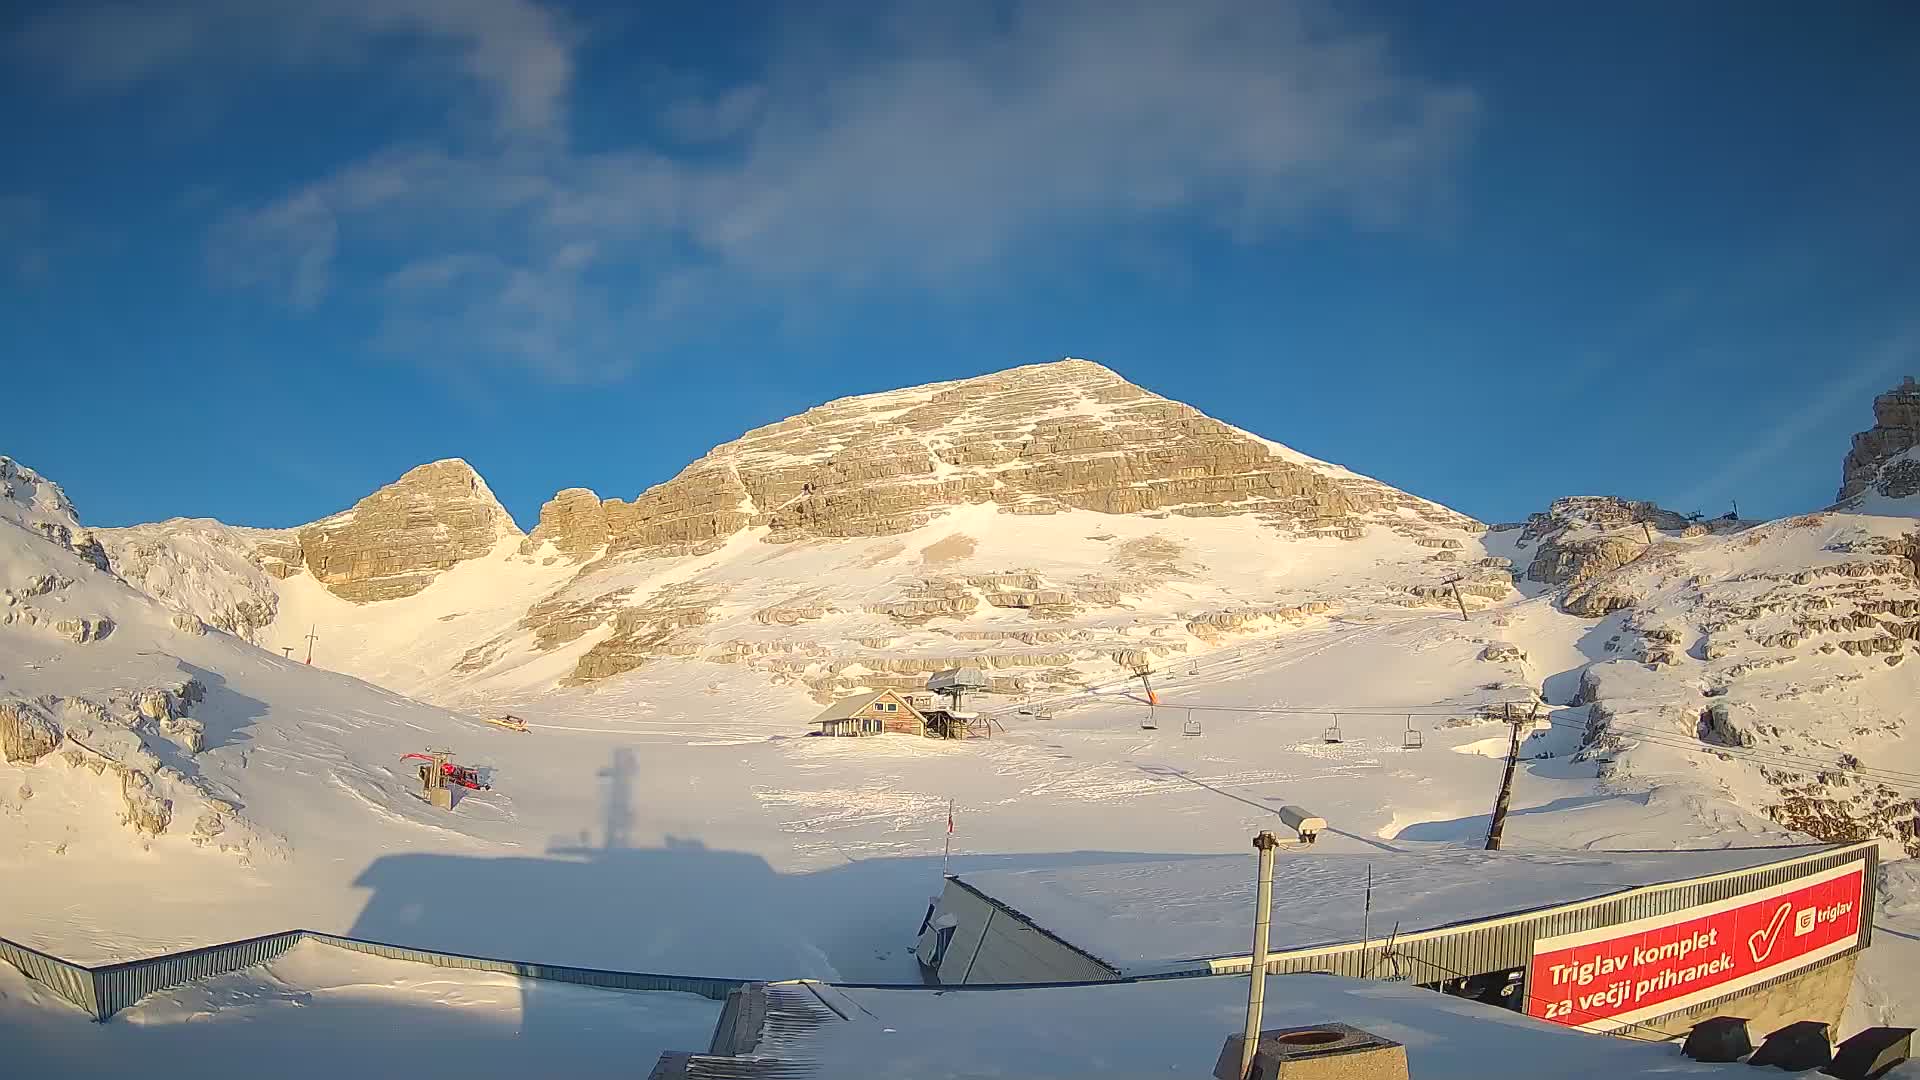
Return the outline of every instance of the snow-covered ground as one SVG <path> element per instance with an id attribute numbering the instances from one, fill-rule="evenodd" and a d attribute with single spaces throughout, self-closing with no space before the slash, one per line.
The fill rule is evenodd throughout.
<path id="1" fill-rule="evenodd" d="M 1062 514 L 1036 519 L 962 507 L 912 536 L 765 546 L 749 530 L 705 557 L 609 564 L 583 585 L 582 598 L 631 585 L 637 597 L 696 582 L 711 592 L 696 651 L 582 687 L 555 684 L 615 628 L 602 623 L 560 648 L 542 651 L 516 621 L 578 570 L 503 544 L 403 599 L 354 606 L 303 575 L 269 583 L 280 609 L 260 643 L 184 629 L 175 612 L 95 565 L 71 512 L 49 485 L 0 519 L 0 584 L 27 591 L 7 608 L 41 614 L 0 625 L 0 699 L 34 704 L 89 742 L 0 769 L 0 935 L 86 963 L 122 959 L 297 926 L 509 959 L 722 976 L 917 982 L 911 939 L 940 876 L 953 806 L 952 868 L 963 872 L 1244 853 L 1281 804 L 1305 804 L 1332 822 L 1316 853 L 1365 855 L 1477 843 L 1484 834 L 1508 739 L 1498 706 L 1535 713 L 1505 835 L 1509 850 L 1669 849 L 1806 841 L 1760 815 L 1771 792 L 1750 761 L 1698 744 L 1698 712 L 1713 701 L 1783 719 L 1773 753 L 1810 756 L 1861 745 L 1886 769 L 1920 768 L 1895 721 L 1909 717 L 1920 665 L 1803 649 L 1793 659 L 1731 675 L 1732 666 L 1789 650 L 1745 639 L 1711 660 L 1698 625 L 1740 598 L 1762 606 L 1793 572 L 1836 561 L 1835 545 L 1897 536 L 1912 520 L 1858 517 L 1737 536 L 1668 537 L 1662 559 L 1619 572 L 1643 608 L 1594 619 L 1568 614 L 1547 589 L 1474 600 L 1472 616 L 1405 600 L 1444 570 L 1379 529 L 1363 541 L 1281 539 L 1250 520 Z M 1128 549 L 1166 561 L 1111 610 L 1083 610 L 1070 625 L 1108 645 L 1157 646 L 1154 709 L 1109 657 L 1075 662 L 1067 688 L 981 699 L 991 740 L 803 738 L 817 705 L 806 664 L 858 682 L 859 658 L 1027 648 L 959 633 L 1035 631 L 1031 614 L 985 605 L 966 618 L 904 626 L 870 610 L 917 576 L 1029 569 L 1052 582 L 1077 581 L 1094 566 L 1125 578 Z M 1920 879 L 1894 863 L 1850 1024 L 1910 1019 L 1920 995 Z M 444 813 L 420 802 L 407 753 L 445 745 L 492 782 Z M 137 717 L 142 692 L 192 679 L 205 691 L 189 712 L 204 729 L 204 749 Z M 1574 701 L 1594 664 L 1621 743 L 1606 755 L 1576 755 L 1590 711 Z M 157 837 L 130 828 L 128 781 L 98 763 L 137 770 L 172 807 L 175 825 Z M 1208 637 L 1187 627 L 1195 614 L 1318 601 L 1332 606 Z M 1655 673 L 1633 653 L 1659 619 L 1686 626 L 1677 654 Z M 795 659 L 795 669 L 722 662 L 711 652 L 732 641 Z M 16 981 L 0 1006 L 0 1026 L 43 1023 Z M 1525 556 L 1508 532 L 1460 548 L 1460 560 Z M 800 600 L 839 610 L 789 625 L 755 615 Z M 505 732 L 453 708 L 518 712 L 534 732 Z M 279 1007 L 243 975 L 226 984 L 252 1015 Z M 184 582 L 231 549 L 148 568 Z M 75 642 L 60 620 L 110 617 L 105 637 Z M 506 631 L 515 626 L 471 681 L 453 666 Z M 317 626 L 316 667 L 279 655 Z M 157 998 L 187 1010 L 212 983 Z M 322 975 L 287 985 L 343 985 L 361 977 Z M 223 603 L 254 595 L 208 579 Z M 110 716 L 75 720 L 81 698 Z M 1852 732 L 1843 705 L 1876 722 Z M 1708 596 L 1694 579 L 1736 583 Z M 442 976 L 408 968 L 418 987 Z"/>
<path id="2" fill-rule="evenodd" d="M 758 1054 L 813 1063 L 822 1075 L 954 1080 L 990 1076 L 1016 1076 L 1044 1080 L 1092 1075 L 1119 1077 L 1209 1076 L 1226 1037 L 1243 1026 L 1247 984 L 1243 978 L 1212 978 L 1058 989 L 936 994 L 924 991 L 840 989 L 832 987 L 772 988 L 780 994 L 817 994 L 826 1014 L 816 1025 L 787 1024 Z M 1692 1063 L 1672 1044 L 1584 1035 L 1494 1008 L 1398 984 L 1312 975 L 1268 976 L 1262 1029 L 1315 1026 L 1336 1020 L 1402 1043 L 1411 1075 L 1419 1080 L 1477 1080 L 1494 1074 L 1540 1080 L 1595 1080 L 1630 1077 L 1725 1077 L 1733 1065 Z M 1889 1080 L 1914 1080 L 1920 1070 L 1910 1063 L 1889 1074 Z"/>
<path id="3" fill-rule="evenodd" d="M 6 1075 L 24 1077 L 121 1075 L 136 1066 L 151 1076 L 314 1078 L 404 1076 L 457 1078 L 607 1075 L 626 1062 L 625 1075 L 643 1075 L 662 1050 L 705 1047 L 721 1008 L 718 1002 L 690 994 L 609 991 L 465 970 L 444 969 L 339 950 L 309 941 L 262 966 L 153 994 L 101 1026 L 6 965 L 0 963 L 0 1029 L 6 1030 Z"/>

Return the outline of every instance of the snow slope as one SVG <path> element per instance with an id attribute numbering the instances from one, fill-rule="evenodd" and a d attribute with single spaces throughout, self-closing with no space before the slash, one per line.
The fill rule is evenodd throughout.
<path id="1" fill-rule="evenodd" d="M 776 681 L 800 682 L 817 703 L 874 686 L 912 687 L 937 668 L 968 662 L 992 669 L 1004 689 L 1059 690 L 1354 605 L 1450 606 L 1446 578 L 1464 574 L 1467 603 L 1478 606 L 1511 593 L 1503 563 L 1484 560 L 1478 523 L 1437 505 L 1162 400 L 1088 361 L 1068 360 L 975 378 L 836 400 L 723 445 L 628 504 L 569 488 L 543 509 L 541 526 L 522 542 L 477 476 L 456 460 L 421 467 L 470 476 L 464 504 L 503 524 L 493 549 L 444 566 L 412 550 L 404 535 L 363 545 L 350 572 L 303 548 L 315 533 L 365 526 L 363 511 L 349 510 L 297 530 L 270 532 L 184 519 L 104 532 L 119 571 L 173 606 L 242 630 L 270 649 L 314 650 L 317 662 L 441 704 L 481 706 L 504 698 L 524 703 L 564 685 L 603 682 L 649 664 L 692 658 L 752 667 Z M 342 577 L 395 568 L 433 580 L 411 595 L 370 600 Z M 436 498 L 414 483 L 406 497 L 428 519 Z M 427 547 L 440 524 L 416 527 Z"/>
<path id="2" fill-rule="evenodd" d="M 139 1061 L 151 1075 L 159 1062 L 189 1062 L 196 1080 L 270 1076 L 324 1080 L 345 1076 L 488 1077 L 602 1074 L 611 1062 L 649 1063 L 663 1050 L 706 1045 L 719 1012 L 719 1003 L 688 994 L 605 991 L 472 971 L 428 967 L 303 943 L 269 964 L 161 992 L 116 1015 L 110 1024 L 98 1025 L 5 965 L 0 965 L 0 1021 L 8 1029 L 7 1065 L 19 1076 L 119 1076 Z"/>
<path id="3" fill-rule="evenodd" d="M 83 960 L 115 959 L 297 925 L 487 955 L 709 975 L 915 981 L 910 937 L 939 880 L 949 804 L 955 809 L 954 869 L 1002 870 L 1238 853 L 1283 803 L 1306 804 L 1333 822 L 1318 851 L 1404 853 L 1480 842 L 1501 771 L 1507 709 L 1533 716 L 1505 836 L 1513 850 L 1602 852 L 1881 837 L 1888 858 L 1908 853 L 1920 764 L 1913 756 L 1913 519 L 1893 505 L 1726 526 L 1604 515 L 1481 534 L 1393 504 L 1352 538 L 1278 531 L 1250 515 L 1012 514 L 990 502 L 953 505 L 901 534 L 764 542 L 771 525 L 746 525 L 703 551 L 562 554 L 552 541 L 501 541 L 407 596 L 354 604 L 308 572 L 270 573 L 257 545 L 284 539 L 191 520 L 112 532 L 114 566 L 168 606 L 96 566 L 64 495 L 37 478 L 0 521 L 0 588 L 66 579 L 9 607 L 41 613 L 0 626 L 0 696 L 97 703 L 95 749 L 0 765 L 0 934 Z M 921 684 L 929 669 L 977 662 L 996 678 L 991 741 L 799 738 L 823 698 L 868 686 Z M 1914 937 L 1883 933 L 1863 962 L 1856 1022 L 1910 1016 L 1920 991 Z M 446 744 L 495 783 L 442 814 L 415 800 L 400 754 Z M 139 772 L 174 806 L 170 829 L 148 838 L 128 827 L 126 782 L 87 763 L 104 754 Z M 253 627 L 261 646 L 176 620 L 271 601 L 273 619 Z M 141 693 L 193 680 L 206 691 L 183 718 L 136 720 Z M 1915 875 L 1890 864 L 1879 909 L 1910 935 Z M 74 641 L 58 625 L 102 615 L 114 624 L 103 639 Z M 477 721 L 507 709 L 533 723 L 522 736 Z M 1528 572 L 1550 547 L 1566 575 L 1534 581 Z M 1149 665 L 1160 705 L 1150 711 L 1134 670 Z M 204 750 L 188 752 L 182 720 L 204 725 Z M 1463 619 L 1445 579 L 1466 570 Z M 211 811 L 223 829 L 194 843 L 196 823 Z"/>

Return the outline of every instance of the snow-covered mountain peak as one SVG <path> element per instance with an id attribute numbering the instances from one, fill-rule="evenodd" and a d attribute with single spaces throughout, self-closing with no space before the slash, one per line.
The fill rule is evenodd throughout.
<path id="1" fill-rule="evenodd" d="M 580 560 L 597 551 L 690 554 L 710 552 L 744 529 L 762 529 L 765 542 L 895 535 L 920 529 L 955 507 L 989 504 L 1005 515 L 1044 516 L 1073 511 L 1182 517 L 1249 516 L 1287 535 L 1358 538 L 1373 524 L 1416 538 L 1428 529 L 1478 529 L 1464 516 L 1245 432 L 1129 383 L 1102 365 L 1070 358 L 959 380 L 836 399 L 718 446 L 674 477 L 631 500 L 606 499 L 596 509 L 577 488 L 560 494 L 544 510 L 531 539 Z"/>
<path id="2" fill-rule="evenodd" d="M 107 556 L 92 532 L 81 525 L 74 506 L 61 487 L 9 457 L 0 456 L 0 520 L 9 521 L 61 547 L 69 549 L 102 570 L 108 567 Z"/>

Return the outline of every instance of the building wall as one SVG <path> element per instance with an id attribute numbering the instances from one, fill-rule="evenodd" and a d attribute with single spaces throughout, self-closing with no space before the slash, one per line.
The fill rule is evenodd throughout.
<path id="1" fill-rule="evenodd" d="M 1683 1037 L 1693 1025 L 1712 1016 L 1739 1016 L 1749 1018 L 1749 1034 L 1757 1047 L 1767 1034 L 1797 1020 L 1814 1020 L 1831 1025 L 1835 1034 L 1851 993 L 1858 952 L 1835 958 L 1815 968 L 1793 974 L 1770 986 L 1760 987 L 1718 1003 L 1709 1004 L 1647 1022 L 1641 1026 Z M 1637 1032 L 1651 1038 L 1650 1032 Z"/>
<path id="2" fill-rule="evenodd" d="M 882 714 L 886 733 L 896 734 L 925 735 L 925 725 L 914 713 L 904 712 L 896 714 Z"/>
<path id="3" fill-rule="evenodd" d="M 1269 959 L 1269 973 L 1321 972 L 1352 977 L 1398 976 L 1419 984 L 1529 966 L 1537 939 L 1671 913 L 1702 903 L 1742 895 L 1829 868 L 1865 859 L 1868 883 L 1878 862 L 1873 843 L 1866 843 L 1787 862 L 1684 881 L 1648 886 L 1601 898 L 1397 937 L 1394 959 L 1383 959 L 1384 941 L 1280 952 Z M 1118 977 L 1116 973 L 1094 964 L 1104 975 L 1067 975 L 1070 970 L 1089 971 L 1087 955 L 1053 939 L 1012 911 L 986 901 L 954 880 L 948 882 L 935 916 L 951 913 L 958 919 L 956 937 L 935 977 L 942 984 L 1057 981 Z M 1246 973 L 1252 964 L 1244 954 L 1151 971 L 1130 971 L 1159 977 Z M 966 939 L 980 951 L 970 973 L 949 967 Z M 1873 889 L 1864 890 L 1859 950 L 1870 942 Z M 1835 964 L 1831 961 L 1774 984 L 1783 985 L 1814 976 Z M 999 926 L 1009 922 L 1027 927 L 1019 938 Z M 1710 1016 L 1726 1010 L 1727 1002 L 1702 1006 Z M 1762 986 L 1741 995 L 1763 995 L 1771 988 Z M 1058 951 L 1071 955 L 1075 961 L 1053 958 Z"/>
<path id="4" fill-rule="evenodd" d="M 1109 981 L 1117 978 L 1116 972 L 984 899 L 951 879 L 947 881 L 932 922 L 937 923 L 950 914 L 957 920 L 956 931 L 934 970 L 934 980 L 944 985 L 1015 984 L 1059 982 Z M 919 956 L 924 964 L 929 959 L 924 944 Z"/>
<path id="5" fill-rule="evenodd" d="M 890 695 L 878 699 L 855 714 L 859 717 L 875 719 L 882 721 L 885 733 L 925 736 L 925 725 L 923 720 L 904 699 Z M 891 704 L 897 707 L 892 712 L 881 708 L 881 704 Z"/>

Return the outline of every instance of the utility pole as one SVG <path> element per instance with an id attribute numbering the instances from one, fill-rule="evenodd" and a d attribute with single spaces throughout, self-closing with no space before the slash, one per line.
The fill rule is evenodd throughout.
<path id="1" fill-rule="evenodd" d="M 1529 726 L 1537 715 L 1538 705 L 1536 701 L 1532 712 L 1524 719 L 1513 718 L 1510 702 L 1502 706 L 1505 718 L 1511 727 L 1510 743 L 1502 782 L 1493 811 L 1486 843 L 1485 850 L 1493 851 L 1501 849 L 1504 824 L 1510 804 L 1511 786 L 1517 763 L 1521 741 L 1520 732 L 1523 724 Z"/>
<path id="2" fill-rule="evenodd" d="M 1452 592 L 1460 611 L 1463 621 L 1470 621 L 1468 615 L 1461 592 L 1458 586 L 1461 577 L 1457 575 L 1448 579 L 1443 583 L 1452 587 Z"/>
<path id="3" fill-rule="evenodd" d="M 307 642 L 307 650 L 305 663 L 310 666 L 312 662 L 312 656 L 313 646 L 317 638 L 317 624 L 310 625 L 310 633 L 304 638 Z"/>
<path id="4" fill-rule="evenodd" d="M 1270 923 L 1270 912 L 1275 853 L 1279 842 L 1272 832 L 1264 831 L 1256 835 L 1253 842 L 1259 857 L 1256 898 L 1256 908 L 1251 958 L 1250 983 L 1246 1023 L 1244 1031 L 1239 1075 L 1244 1079 L 1250 1074 L 1258 1047 L 1261 1029 Z"/>

